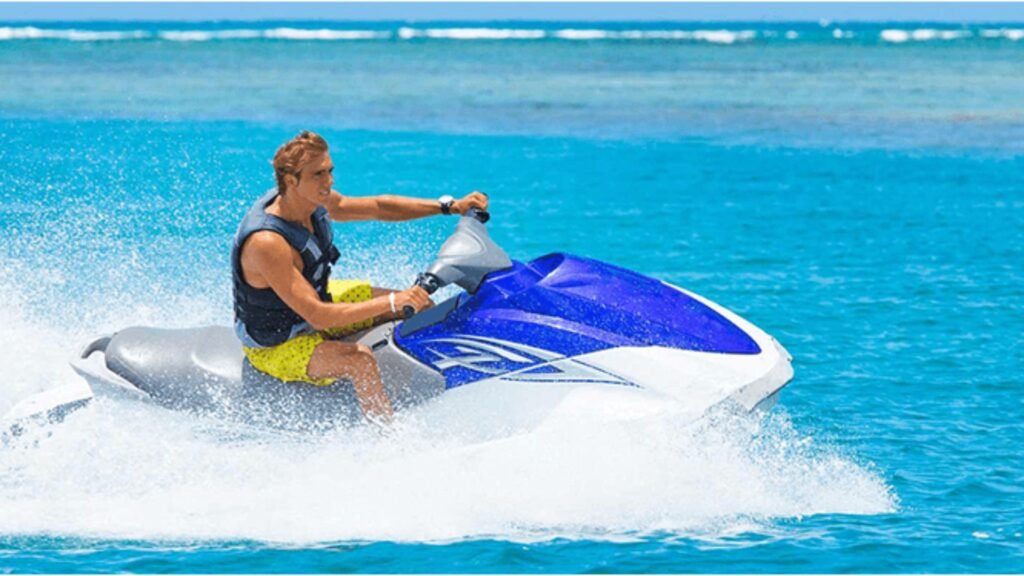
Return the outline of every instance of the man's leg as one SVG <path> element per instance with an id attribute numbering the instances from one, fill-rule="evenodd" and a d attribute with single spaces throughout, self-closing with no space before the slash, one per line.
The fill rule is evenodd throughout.
<path id="1" fill-rule="evenodd" d="M 328 379 L 347 379 L 352 382 L 361 408 L 368 417 L 386 422 L 390 421 L 393 415 L 393 408 L 382 384 L 379 370 L 375 357 L 367 346 L 355 343 L 327 340 L 316 346 L 307 369 L 308 376 L 315 380 Z"/>

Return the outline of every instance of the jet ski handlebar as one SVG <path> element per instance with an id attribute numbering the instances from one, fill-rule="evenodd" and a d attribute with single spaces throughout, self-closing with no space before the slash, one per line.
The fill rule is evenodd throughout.
<path id="1" fill-rule="evenodd" d="M 490 220 L 489 212 L 474 207 L 470 209 L 460 218 L 455 231 L 442 246 L 435 261 L 428 269 L 417 276 L 415 284 L 431 295 L 441 288 L 453 283 L 472 293 L 476 291 L 486 274 L 492 271 L 511 267 L 511 262 L 503 250 L 490 239 L 484 224 Z M 410 305 L 405 305 L 402 310 L 403 316 L 408 319 L 417 311 Z"/>
<path id="2" fill-rule="evenodd" d="M 464 216 L 465 217 L 474 218 L 482 224 L 486 224 L 490 220 L 490 215 L 488 211 L 484 210 L 475 207 L 471 207 Z"/>

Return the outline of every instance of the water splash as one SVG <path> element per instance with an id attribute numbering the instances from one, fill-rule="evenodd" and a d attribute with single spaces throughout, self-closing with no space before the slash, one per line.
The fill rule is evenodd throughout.
<path id="1" fill-rule="evenodd" d="M 588 412 L 564 412 L 535 426 L 495 438 L 489 421 L 469 412 L 453 417 L 441 401 L 405 415 L 385 434 L 373 427 L 345 429 L 314 437 L 239 428 L 211 420 L 126 402 L 100 401 L 57 426 L 35 428 L 0 450 L 0 533 L 110 538 L 185 539 L 246 539 L 293 543 L 375 540 L 432 541 L 490 538 L 530 541 L 563 537 L 605 539 L 664 532 L 708 539 L 770 525 L 774 520 L 823 513 L 874 514 L 892 511 L 897 504 L 889 488 L 876 472 L 794 430 L 787 416 L 722 412 L 699 421 L 674 413 L 612 422 Z"/>

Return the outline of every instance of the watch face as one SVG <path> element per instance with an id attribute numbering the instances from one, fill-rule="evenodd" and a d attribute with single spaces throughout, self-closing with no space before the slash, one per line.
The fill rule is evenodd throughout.
<path id="1" fill-rule="evenodd" d="M 441 203 L 449 203 L 454 201 L 454 200 L 453 196 L 449 195 L 443 195 L 437 200 Z"/>

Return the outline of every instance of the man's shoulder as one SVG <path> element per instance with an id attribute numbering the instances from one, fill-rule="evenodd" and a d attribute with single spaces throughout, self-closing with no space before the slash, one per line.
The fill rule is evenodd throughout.
<path id="1" fill-rule="evenodd" d="M 242 249 L 247 255 L 252 256 L 258 253 L 264 255 L 271 256 L 290 255 L 293 249 L 287 240 L 278 232 L 268 229 L 263 229 L 255 231 L 249 235 L 243 244 Z"/>

